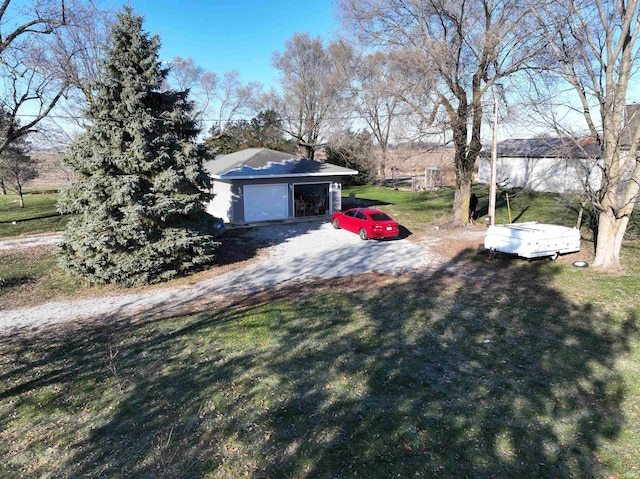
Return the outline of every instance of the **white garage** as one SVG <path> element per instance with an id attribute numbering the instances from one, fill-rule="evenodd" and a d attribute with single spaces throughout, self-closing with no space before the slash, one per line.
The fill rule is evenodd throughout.
<path id="1" fill-rule="evenodd" d="M 285 221 L 306 218 L 321 218 L 328 219 L 333 212 L 341 210 L 342 177 L 359 174 L 355 170 L 278 151 L 262 148 L 251 148 L 221 156 L 205 162 L 204 166 L 213 181 L 209 193 L 214 195 L 207 205 L 207 212 L 232 225 L 241 225 L 273 221 Z"/>
<path id="2" fill-rule="evenodd" d="M 287 219 L 289 214 L 288 199 L 288 184 L 268 184 L 264 185 L 244 185 L 244 216 L 246 222 L 267 221 L 274 220 Z"/>

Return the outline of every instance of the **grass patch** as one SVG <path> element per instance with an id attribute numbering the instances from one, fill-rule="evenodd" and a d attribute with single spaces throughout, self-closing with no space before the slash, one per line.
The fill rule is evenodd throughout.
<path id="1" fill-rule="evenodd" d="M 454 189 L 446 188 L 435 191 L 415 191 L 368 186 L 344 188 L 343 202 L 349 204 L 349 194 L 355 194 L 357 199 L 368 205 L 374 205 L 386 211 L 408 229 L 415 232 L 424 230 L 425 226 L 434 221 L 450 215 L 454 197 Z M 577 214 L 568 208 L 559 195 L 520 191 L 510 195 L 508 205 L 505 193 L 498 195 L 496 202 L 496 223 L 509 223 L 509 208 L 511 211 L 511 222 L 521 222 L 533 221 L 575 226 L 577 221 Z M 479 217 L 479 223 L 483 224 L 488 211 L 489 194 L 485 187 L 479 186 L 472 189 L 479 199 L 477 210 Z"/>
<path id="2" fill-rule="evenodd" d="M 20 208 L 18 195 L 0 195 L 0 237 L 4 237 L 60 231 L 64 229 L 70 217 L 61 215 L 57 212 L 56 205 L 59 196 L 58 192 L 43 192 L 35 194 L 25 194 L 25 208 Z"/>
<path id="3" fill-rule="evenodd" d="M 638 362 L 637 304 L 619 302 L 609 312 L 590 302 L 576 301 L 558 288 L 571 266 L 543 263 L 458 263 L 456 259 L 432 275 L 390 279 L 374 276 L 347 279 L 278 291 L 159 320 L 145 318 L 105 318 L 99 323 L 52 328 L 37 335 L 15 334 L 0 340 L 0 476 L 41 477 L 293 477 L 621 477 L 638 471 Z M 464 276 L 449 273 L 456 266 L 465 268 Z"/>
<path id="4" fill-rule="evenodd" d="M 113 292 L 119 290 L 114 286 L 90 286 L 85 280 L 65 274 L 59 266 L 55 252 L 55 247 L 49 246 L 38 248 L 31 248 L 14 252 L 0 252 L 0 309 L 8 309 L 41 304 L 49 301 L 98 295 L 108 292 Z"/>
<path id="5" fill-rule="evenodd" d="M 366 204 L 381 208 L 392 216 L 404 226 L 413 232 L 424 231 L 427 224 L 451 213 L 454 192 L 450 188 L 434 192 L 428 191 L 412 192 L 414 191 L 368 186 L 357 186 L 343 189 L 343 203 L 349 203 L 348 195 L 352 193 L 356 195 L 356 199 L 366 202 Z"/>
<path id="6" fill-rule="evenodd" d="M 558 224 L 566 226 L 575 226 L 577 222 L 578 216 L 576 212 L 570 209 L 560 195 L 547 193 L 540 193 L 528 191 L 520 191 L 509 194 L 509 200 L 507 205 L 507 193 L 503 192 L 496 198 L 496 223 L 509 223 L 509 207 L 511 210 L 511 222 L 515 222 L 520 223 L 530 221 L 536 221 L 542 223 L 547 223 Z M 488 194 L 485 193 L 486 197 L 485 201 L 488 203 Z"/>

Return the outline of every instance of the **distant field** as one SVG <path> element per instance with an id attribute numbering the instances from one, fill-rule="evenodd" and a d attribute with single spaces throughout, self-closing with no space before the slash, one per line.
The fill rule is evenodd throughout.
<path id="1" fill-rule="evenodd" d="M 31 156 L 35 158 L 38 162 L 38 169 L 39 173 L 38 177 L 28 183 L 28 188 L 32 190 L 41 190 L 58 189 L 70 181 L 73 175 L 70 170 L 65 167 L 62 163 L 63 152 L 30 152 Z"/>

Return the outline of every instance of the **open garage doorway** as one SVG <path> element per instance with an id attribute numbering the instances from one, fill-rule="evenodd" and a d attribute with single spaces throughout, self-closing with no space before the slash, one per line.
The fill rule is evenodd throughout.
<path id="1" fill-rule="evenodd" d="M 330 183 L 315 183 L 313 184 L 298 184 L 294 185 L 295 217 L 323 216 L 330 214 Z"/>

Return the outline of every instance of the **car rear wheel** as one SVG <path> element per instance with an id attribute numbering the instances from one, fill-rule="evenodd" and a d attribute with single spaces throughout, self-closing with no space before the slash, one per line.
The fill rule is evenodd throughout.
<path id="1" fill-rule="evenodd" d="M 363 228 L 362 227 L 359 231 L 359 235 L 361 239 L 365 241 L 368 240 L 368 236 L 366 230 Z"/>
<path id="2" fill-rule="evenodd" d="M 335 229 L 339 229 L 340 227 L 339 223 L 337 218 L 334 218 L 332 222 L 332 224 Z"/>

